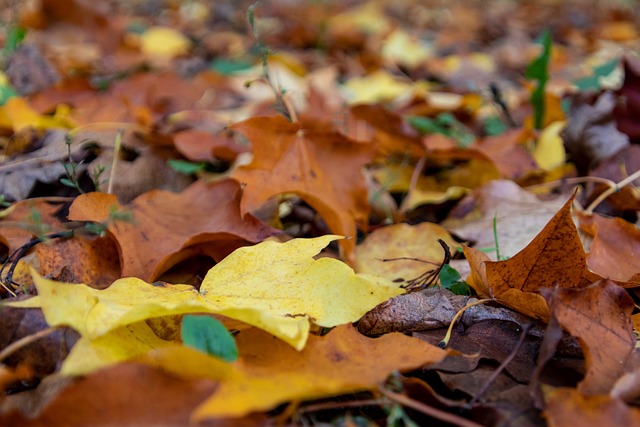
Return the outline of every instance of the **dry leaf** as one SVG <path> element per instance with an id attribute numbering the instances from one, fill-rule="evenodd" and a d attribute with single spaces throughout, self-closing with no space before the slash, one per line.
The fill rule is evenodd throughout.
<path id="1" fill-rule="evenodd" d="M 231 236 L 250 242 L 257 242 L 276 232 L 250 215 L 240 216 L 240 189 L 238 184 L 230 180 L 208 185 L 200 180 L 179 194 L 156 190 L 141 195 L 128 206 L 121 206 L 114 196 L 102 193 L 92 193 L 79 196 L 72 205 L 69 212 L 69 219 L 80 221 L 108 222 L 108 230 L 113 236 L 119 250 L 123 277 L 132 276 L 152 280 L 184 258 L 184 250 L 191 246 L 205 242 L 212 243 L 211 253 L 215 259 L 220 259 L 238 246 L 230 247 L 224 243 Z M 131 219 L 112 220 L 113 212 L 131 212 Z"/>

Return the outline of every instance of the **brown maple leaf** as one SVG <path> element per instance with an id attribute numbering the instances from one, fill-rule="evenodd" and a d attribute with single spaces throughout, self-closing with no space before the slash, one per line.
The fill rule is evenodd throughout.
<path id="1" fill-rule="evenodd" d="M 233 125 L 232 129 L 242 133 L 252 142 L 254 156 L 252 162 L 235 170 L 231 176 L 245 185 L 241 202 L 241 210 L 243 214 L 256 210 L 271 197 L 285 193 L 296 193 L 319 213 L 333 233 L 352 237 L 356 236 L 356 224 L 364 230 L 367 226 L 369 208 L 366 183 L 361 169 L 373 159 L 374 151 L 371 144 L 353 140 L 333 130 L 328 126 L 304 126 L 299 123 L 291 123 L 281 116 L 268 117 L 255 117 Z M 354 239 L 347 239 L 340 242 L 348 259 L 355 245 Z"/>

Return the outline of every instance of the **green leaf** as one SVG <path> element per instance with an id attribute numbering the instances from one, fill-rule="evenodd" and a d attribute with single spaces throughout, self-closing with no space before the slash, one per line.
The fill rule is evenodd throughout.
<path id="1" fill-rule="evenodd" d="M 545 112 L 544 103 L 544 96 L 546 84 L 549 79 L 549 74 L 548 70 L 551 54 L 552 40 L 550 31 L 546 29 L 538 40 L 543 46 L 543 51 L 527 68 L 525 72 L 525 77 L 535 80 L 539 83 L 531 94 L 530 101 L 534 109 L 534 125 L 536 129 L 541 129 L 543 125 Z"/>
<path id="2" fill-rule="evenodd" d="M 616 58 L 593 69 L 593 74 L 589 77 L 578 79 L 574 83 L 580 91 L 591 91 L 589 90 L 597 91 L 601 90 L 600 79 L 607 76 L 608 76 L 615 70 L 619 63 L 619 59 Z"/>
<path id="3" fill-rule="evenodd" d="M 187 161 L 186 160 L 170 159 L 168 161 L 168 165 L 177 172 L 187 175 L 193 175 L 204 170 L 206 166 L 205 162 L 200 162 L 196 163 Z"/>
<path id="4" fill-rule="evenodd" d="M 503 134 L 508 130 L 508 127 L 500 117 L 496 116 L 492 116 L 486 118 L 483 122 L 484 132 L 485 130 L 486 135 L 491 136 L 495 136 Z"/>
<path id="5" fill-rule="evenodd" d="M 449 289 L 453 285 L 461 280 L 461 276 L 457 270 L 448 264 L 444 264 L 442 268 L 439 276 L 441 284 L 444 288 Z"/>
<path id="6" fill-rule="evenodd" d="M 23 27 L 18 25 L 16 26 L 12 26 L 8 32 L 6 40 L 4 49 L 7 54 L 13 53 L 24 39 L 26 35 L 26 29 Z"/>
<path id="7" fill-rule="evenodd" d="M 4 105 L 9 99 L 18 96 L 17 92 L 10 86 L 7 84 L 8 85 L 4 85 L 0 86 L 0 106 Z"/>
<path id="8" fill-rule="evenodd" d="M 458 147 L 465 148 L 472 144 L 475 140 L 474 134 L 451 113 L 446 112 L 440 114 L 434 118 L 430 118 L 421 116 L 408 116 L 407 120 L 411 126 L 415 129 L 422 135 L 431 134 L 435 133 L 444 135 L 455 140 Z"/>
<path id="9" fill-rule="evenodd" d="M 471 295 L 471 290 L 469 286 L 466 282 L 461 279 L 461 276 L 457 270 L 448 264 L 444 264 L 442 268 L 439 276 L 440 282 L 442 287 L 451 291 L 457 295 Z"/>
<path id="10" fill-rule="evenodd" d="M 204 316 L 184 315 L 181 326 L 181 337 L 183 344 L 224 360 L 228 362 L 232 362 L 238 359 L 238 351 L 234 339 L 221 322 L 210 316 Z"/>
<path id="11" fill-rule="evenodd" d="M 249 69 L 253 65 L 253 61 L 246 59 L 224 59 L 221 58 L 214 60 L 211 64 L 209 68 L 221 74 L 226 75 L 234 74 L 244 70 Z"/>

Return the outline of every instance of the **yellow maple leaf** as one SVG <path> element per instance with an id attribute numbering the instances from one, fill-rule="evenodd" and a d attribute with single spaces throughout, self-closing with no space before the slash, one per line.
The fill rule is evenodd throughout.
<path id="1" fill-rule="evenodd" d="M 342 262 L 328 258 L 314 259 L 321 249 L 340 236 L 329 235 L 311 239 L 295 239 L 285 243 L 263 242 L 257 245 L 238 249 L 209 271 L 199 290 L 189 285 L 153 285 L 136 278 L 118 279 L 106 290 L 97 290 L 84 285 L 64 284 L 43 278 L 34 273 L 34 279 L 39 295 L 31 299 L 9 304 L 18 307 L 41 307 L 49 325 L 66 325 L 75 329 L 85 338 L 94 340 L 119 328 L 152 318 L 196 312 L 215 313 L 258 327 L 280 338 L 300 351 L 307 341 L 310 327 L 308 318 L 320 326 L 330 327 L 355 321 L 378 304 L 403 292 L 397 285 L 378 277 L 355 274 L 351 268 Z"/>

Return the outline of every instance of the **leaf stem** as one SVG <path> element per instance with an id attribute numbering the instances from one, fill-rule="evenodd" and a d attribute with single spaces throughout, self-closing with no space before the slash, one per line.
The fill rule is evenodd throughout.
<path id="1" fill-rule="evenodd" d="M 453 327 L 458 319 L 468 308 L 481 304 L 492 301 L 494 300 L 490 298 L 486 299 L 478 300 L 472 303 L 466 305 L 456 313 L 451 322 L 448 329 L 446 334 L 442 341 L 439 343 L 439 347 L 444 348 L 447 346 L 449 341 L 451 337 Z"/>

